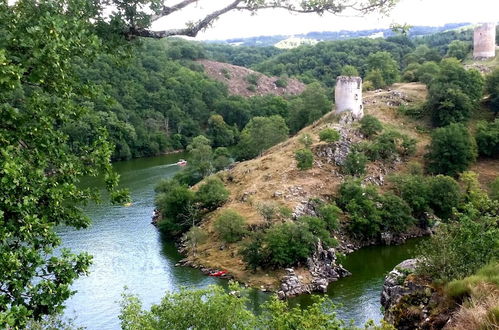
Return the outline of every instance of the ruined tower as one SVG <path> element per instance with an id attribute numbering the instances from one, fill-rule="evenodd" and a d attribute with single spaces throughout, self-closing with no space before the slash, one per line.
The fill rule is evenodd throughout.
<path id="1" fill-rule="evenodd" d="M 496 30 L 495 23 L 484 23 L 474 29 L 474 39 L 473 57 L 476 59 L 484 59 L 488 58 L 495 57 L 495 52 L 496 44 L 495 46 Z"/>
<path id="2" fill-rule="evenodd" d="M 335 112 L 339 113 L 347 111 L 351 111 L 355 118 L 363 118 L 362 91 L 362 80 L 360 77 L 346 76 L 338 76 L 336 81 L 335 92 Z"/>

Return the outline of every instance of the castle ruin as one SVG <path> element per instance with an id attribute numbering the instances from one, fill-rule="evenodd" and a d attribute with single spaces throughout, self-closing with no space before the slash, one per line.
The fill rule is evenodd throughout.
<path id="1" fill-rule="evenodd" d="M 495 57 L 496 43 L 495 41 L 496 37 L 496 28 L 495 23 L 484 23 L 474 29 L 474 33 L 473 42 L 474 40 L 473 57 L 476 59 L 485 59 Z"/>
<path id="2" fill-rule="evenodd" d="M 338 76 L 336 81 L 335 92 L 335 113 L 341 113 L 347 111 L 351 111 L 354 117 L 359 118 L 363 118 L 362 91 L 362 80 L 360 77 L 346 76 Z"/>

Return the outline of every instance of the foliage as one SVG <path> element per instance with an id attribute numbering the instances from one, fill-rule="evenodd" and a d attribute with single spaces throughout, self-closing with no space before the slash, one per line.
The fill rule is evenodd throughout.
<path id="1" fill-rule="evenodd" d="M 160 212 L 162 217 L 158 224 L 159 228 L 164 232 L 170 235 L 175 236 L 179 235 L 189 229 L 197 220 L 197 210 L 194 204 L 195 198 L 195 194 L 185 185 L 179 183 L 178 181 L 171 179 L 167 189 L 164 181 L 162 184 L 163 190 L 156 195 L 155 202 L 156 207 Z"/>
<path id="2" fill-rule="evenodd" d="M 326 96 L 327 94 L 325 89 L 319 83 L 313 83 L 308 85 L 304 92 L 299 97 L 292 100 L 290 106 L 289 117 L 286 119 L 292 133 L 295 133 L 305 126 L 310 124 L 317 120 L 332 109 L 331 103 Z"/>
<path id="3" fill-rule="evenodd" d="M 421 175 L 398 175 L 389 179 L 394 183 L 394 189 L 398 196 L 399 196 L 408 204 L 412 211 L 412 213 L 415 217 L 419 218 L 426 212 L 430 210 L 430 190 L 429 181 L 432 179 L 427 179 Z"/>
<path id="4" fill-rule="evenodd" d="M 448 46 L 448 48 L 446 56 L 448 57 L 452 57 L 456 58 L 461 61 L 465 59 L 469 53 L 471 49 L 471 43 L 469 42 L 458 40 L 453 40 Z"/>
<path id="5" fill-rule="evenodd" d="M 239 241 L 246 233 L 246 220 L 240 214 L 233 210 L 225 210 L 218 216 L 214 223 L 214 227 L 219 235 L 225 242 L 232 243 Z"/>
<path id="6" fill-rule="evenodd" d="M 364 153 L 356 151 L 351 151 L 347 156 L 342 167 L 342 172 L 347 175 L 358 176 L 365 174 L 365 167 L 368 161 L 367 157 Z"/>
<path id="7" fill-rule="evenodd" d="M 299 142 L 303 144 L 306 149 L 310 148 L 313 143 L 313 139 L 312 138 L 309 134 L 305 133 L 299 136 Z"/>
<path id="8" fill-rule="evenodd" d="M 490 102 L 492 111 L 493 111 L 497 114 L 499 111 L 499 68 L 496 68 L 495 70 L 486 77 L 486 82 L 485 86 L 486 90 L 490 95 Z"/>
<path id="9" fill-rule="evenodd" d="M 483 156 L 499 158 L 499 120 L 497 117 L 494 122 L 486 122 L 482 121 L 477 124 L 477 128 L 475 136 L 478 149 L 478 153 Z"/>
<path id="10" fill-rule="evenodd" d="M 238 295 L 229 293 L 219 286 L 211 286 L 205 289 L 182 289 L 178 292 L 167 293 L 158 305 L 153 305 L 149 311 L 143 310 L 142 304 L 138 297 L 127 294 L 123 295 L 120 318 L 122 328 L 126 330 L 142 328 L 147 330 L 172 329 L 319 329 L 326 329 L 337 330 L 350 328 L 345 326 L 344 322 L 338 319 L 334 312 L 334 305 L 326 298 L 312 295 L 312 303 L 306 307 L 291 307 L 288 303 L 273 296 L 261 306 L 262 312 L 257 316 L 249 310 L 249 303 L 247 291 L 233 283 L 229 283 L 229 291 L 239 293 Z"/>
<path id="11" fill-rule="evenodd" d="M 282 88 L 286 88 L 288 85 L 288 78 L 287 78 L 283 76 L 281 77 L 280 77 L 274 82 L 276 87 Z"/>
<path id="12" fill-rule="evenodd" d="M 297 161 L 297 165 L 298 169 L 303 170 L 307 170 L 312 168 L 313 164 L 313 154 L 311 150 L 309 149 L 300 149 L 295 152 L 295 160 Z"/>
<path id="13" fill-rule="evenodd" d="M 127 191 L 116 191 L 119 177 L 112 170 L 110 159 L 113 149 L 105 129 L 100 124 L 90 132 L 91 138 L 83 145 L 70 148 L 68 134 L 62 127 L 81 120 L 90 109 L 93 102 L 98 102 L 98 93 L 92 84 L 85 84 L 78 80 L 73 65 L 76 61 L 87 64 L 95 60 L 97 54 L 115 47 L 115 54 L 124 51 L 118 39 L 106 45 L 98 35 L 91 21 L 99 5 L 85 1 L 33 1 L 22 0 L 14 2 L 1 1 L 0 8 L 0 135 L 0 269 L 0 328 L 24 328 L 28 319 L 40 320 L 44 315 L 62 312 L 64 301 L 74 293 L 70 286 L 74 280 L 88 272 L 92 257 L 85 253 L 75 254 L 60 248 L 61 240 L 54 229 L 58 226 L 67 226 L 79 229 L 88 227 L 91 221 L 82 211 L 82 206 L 90 201 L 99 199 L 99 190 L 95 187 L 81 187 L 79 179 L 84 176 L 102 177 L 114 203 L 126 203 L 129 199 Z"/>
<path id="14" fill-rule="evenodd" d="M 360 125 L 360 132 L 365 136 L 369 138 L 370 138 L 378 134 L 383 130 L 383 126 L 379 120 L 375 117 L 371 115 L 366 115 L 359 121 Z"/>
<path id="15" fill-rule="evenodd" d="M 264 237 L 265 235 L 261 232 L 252 232 L 248 241 L 244 242 L 240 252 L 243 260 L 250 269 L 255 270 L 261 266 L 268 265 L 268 251 L 264 247 Z"/>
<path id="16" fill-rule="evenodd" d="M 499 233 L 497 221 L 498 214 L 498 204 L 489 203 L 488 211 L 481 213 L 469 206 L 464 209 L 464 212 L 459 214 L 456 222 L 439 226 L 437 233 L 428 240 L 423 241 L 420 247 L 421 261 L 418 267 L 418 273 L 429 276 L 435 280 L 449 281 L 463 278 L 472 274 L 490 261 L 496 259 L 499 255 L 499 242 L 497 239 Z"/>
<path id="17" fill-rule="evenodd" d="M 275 267 L 283 267 L 290 266 L 306 259 L 311 253 L 314 247 L 316 239 L 313 234 L 309 231 L 307 226 L 301 223 L 289 222 L 284 222 L 286 223 L 277 224 L 268 229 L 264 238 L 269 257 L 269 265 Z"/>
<path id="18" fill-rule="evenodd" d="M 392 161 L 400 156 L 404 157 L 413 155 L 416 150 L 416 140 L 413 139 L 406 135 L 396 131 L 387 131 L 377 136 L 372 143 L 366 145 L 366 150 L 365 151 L 369 159 L 372 160 Z"/>
<path id="19" fill-rule="evenodd" d="M 341 74 L 343 76 L 359 76 L 359 72 L 358 72 L 357 68 L 351 65 L 346 65 L 342 67 Z"/>
<path id="20" fill-rule="evenodd" d="M 368 72 L 365 77 L 364 90 L 368 90 L 367 91 L 376 89 L 380 89 L 387 86 L 387 85 L 383 77 L 383 72 L 379 69 L 375 69 Z"/>
<path id="21" fill-rule="evenodd" d="M 241 139 L 239 146 L 240 158 L 247 159 L 257 156 L 265 150 L 276 144 L 285 140 L 288 134 L 288 129 L 283 118 L 277 115 L 275 115 L 268 117 L 255 117 L 250 120 L 241 133 Z"/>
<path id="22" fill-rule="evenodd" d="M 190 248 L 194 250 L 199 244 L 201 244 L 205 243 L 208 237 L 208 234 L 201 228 L 197 226 L 192 226 L 186 233 L 184 237 L 187 244 Z"/>
<path id="23" fill-rule="evenodd" d="M 221 115 L 212 115 L 208 121 L 208 128 L 207 133 L 210 137 L 213 142 L 212 143 L 213 147 L 224 147 L 229 146 L 234 144 L 235 140 L 235 134 L 234 129 L 227 125 Z"/>
<path id="24" fill-rule="evenodd" d="M 466 121 L 470 117 L 471 111 L 478 106 L 483 93 L 484 79 L 478 71 L 474 70 L 466 70 L 456 58 L 448 58 L 441 61 L 439 73 L 431 81 L 429 85 L 429 92 L 426 106 L 431 112 L 433 121 L 436 126 L 443 126 L 450 123 Z"/>
<path id="25" fill-rule="evenodd" d="M 338 141 L 340 138 L 340 133 L 335 129 L 329 128 L 325 128 L 319 132 L 319 137 L 321 141 L 326 141 L 324 142 L 332 143 Z"/>
<path id="26" fill-rule="evenodd" d="M 314 236 L 320 240 L 325 247 L 333 247 L 337 245 L 337 241 L 331 237 L 330 233 L 328 229 L 328 225 L 322 218 L 310 216 L 301 216 L 298 220 L 299 222 L 304 224 L 307 228 Z"/>
<path id="27" fill-rule="evenodd" d="M 451 217 L 453 208 L 456 208 L 459 204 L 461 196 L 458 183 L 451 177 L 440 175 L 438 175 L 430 179 L 429 184 L 429 205 L 437 216 L 443 219 L 447 219 Z"/>
<path id="28" fill-rule="evenodd" d="M 258 83 L 260 79 L 261 75 L 260 75 L 256 73 L 250 73 L 245 77 L 245 81 L 249 84 L 254 86 L 258 86 Z"/>
<path id="29" fill-rule="evenodd" d="M 219 178 L 214 176 L 214 177 L 207 178 L 203 184 L 201 184 L 198 190 L 195 194 L 195 198 L 196 202 L 200 203 L 201 208 L 206 208 L 209 212 L 219 207 L 225 203 L 228 199 L 229 195 L 229 191 L 225 188 L 223 182 Z"/>
<path id="30" fill-rule="evenodd" d="M 499 286 L 499 277 L 496 275 L 499 274 L 499 263 L 496 261 L 492 261 L 478 270 L 477 272 L 470 276 L 460 279 L 453 280 L 445 285 L 445 291 L 446 295 L 450 297 L 459 302 L 462 302 L 463 298 L 471 294 L 473 289 L 480 285 L 488 284 Z"/>
<path id="31" fill-rule="evenodd" d="M 444 174 L 454 176 L 468 168 L 475 160 L 477 156 L 476 145 L 475 141 L 466 128 L 460 124 L 452 124 L 448 126 L 436 129 L 431 136 L 432 139 L 426 156 L 427 164 L 427 168 L 430 173 L 437 174 Z"/>
<path id="32" fill-rule="evenodd" d="M 342 212 L 340 208 L 336 206 L 335 202 L 330 204 L 324 204 L 319 207 L 319 216 L 326 224 L 326 228 L 330 231 L 338 229 L 340 220 L 339 219 Z"/>
<path id="33" fill-rule="evenodd" d="M 277 205 L 273 202 L 265 201 L 266 202 L 262 202 L 258 203 L 257 207 L 256 207 L 259 213 L 268 224 L 271 220 L 273 220 L 277 215 L 279 210 Z"/>
<path id="34" fill-rule="evenodd" d="M 379 195 L 374 187 L 370 185 L 363 188 L 358 181 L 348 180 L 341 184 L 338 192 L 337 203 L 342 210 L 348 214 L 348 229 L 352 234 L 363 237 L 373 237 L 380 233 L 381 227 L 381 219 L 377 205 L 379 199 Z"/>
<path id="35" fill-rule="evenodd" d="M 497 176 L 490 184 L 490 194 L 489 192 L 490 199 L 497 201 L 499 201 L 499 176 Z"/>
<path id="36" fill-rule="evenodd" d="M 212 164 L 213 156 L 210 140 L 203 135 L 199 135 L 193 139 L 191 143 L 187 146 L 187 150 L 191 156 L 190 165 L 191 169 L 192 169 L 199 174 L 197 175 L 201 178 L 205 177 L 213 173 L 214 169 Z"/>
<path id="37" fill-rule="evenodd" d="M 366 78 L 366 79 L 374 82 L 375 88 L 384 87 L 392 84 L 396 82 L 400 79 L 399 72 L 399 65 L 394 59 L 392 55 L 389 52 L 383 51 L 370 54 L 367 58 L 367 72 L 373 72 L 373 70 L 378 70 L 381 74 L 384 85 L 377 87 L 373 80 Z"/>
<path id="38" fill-rule="evenodd" d="M 411 208 L 404 200 L 392 193 L 389 192 L 382 195 L 381 202 L 382 206 L 380 212 L 382 224 L 383 229 L 393 232 L 397 233 L 404 232 L 408 227 L 414 223 L 414 219 L 411 215 Z"/>

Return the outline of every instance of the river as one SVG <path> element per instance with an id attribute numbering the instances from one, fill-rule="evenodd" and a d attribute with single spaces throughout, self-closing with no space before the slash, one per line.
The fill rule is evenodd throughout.
<path id="1" fill-rule="evenodd" d="M 172 243 L 160 235 L 154 226 L 150 224 L 154 205 L 154 186 L 160 179 L 172 177 L 180 168 L 170 165 L 186 155 L 176 154 L 119 162 L 114 164 L 115 169 L 121 176 L 121 184 L 130 189 L 133 201 L 132 205 L 128 207 L 113 206 L 107 203 L 87 206 L 85 210 L 92 219 L 92 226 L 84 230 L 75 230 L 71 228 L 62 228 L 58 230 L 63 242 L 63 246 L 69 248 L 74 252 L 89 252 L 93 257 L 93 263 L 90 269 L 90 275 L 77 280 L 72 288 L 78 292 L 68 300 L 65 315 L 75 319 L 75 324 L 90 329 L 119 329 L 119 304 L 124 288 L 140 297 L 146 307 L 159 302 L 165 292 L 175 290 L 182 286 L 195 287 L 203 287 L 212 284 L 225 284 L 225 281 L 203 275 L 199 270 L 183 267 L 174 267 L 181 257 Z M 347 320 L 353 319 L 359 326 L 369 319 L 377 321 L 381 320 L 379 297 L 384 275 L 398 263 L 410 256 L 414 241 L 403 246 L 364 248 L 348 256 L 344 266 L 354 274 L 350 277 L 342 279 L 329 286 L 328 294 L 336 304 L 341 303 L 337 310 L 337 316 Z M 266 295 L 255 290 L 249 294 L 254 309 L 266 299 Z M 308 304 L 310 297 L 302 296 L 292 300 L 292 303 Z M 98 184 L 92 180 L 85 184 Z"/>

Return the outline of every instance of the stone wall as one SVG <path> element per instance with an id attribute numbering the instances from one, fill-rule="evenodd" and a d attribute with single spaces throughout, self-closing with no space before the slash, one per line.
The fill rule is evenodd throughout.
<path id="1" fill-rule="evenodd" d="M 475 28 L 474 33 L 474 42 L 473 57 L 476 59 L 484 59 L 488 58 L 495 57 L 495 53 L 496 45 L 495 41 L 496 35 L 496 30 L 495 23 L 485 23 Z"/>
<path id="2" fill-rule="evenodd" d="M 359 77 L 343 76 L 339 76 L 336 81 L 335 94 L 335 113 L 341 113 L 347 111 L 351 111 L 353 115 L 357 118 L 361 118 L 363 116 L 362 93 L 362 79 Z"/>

